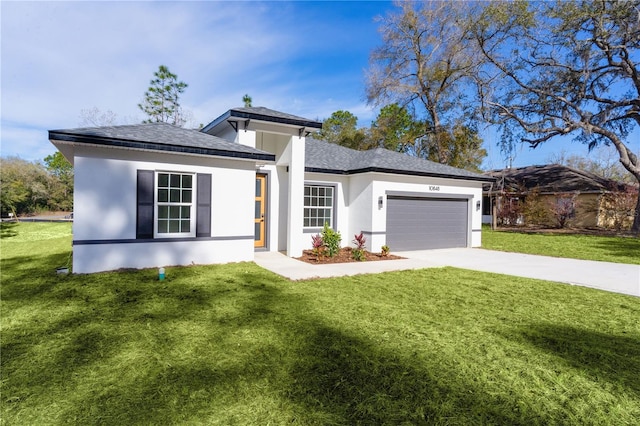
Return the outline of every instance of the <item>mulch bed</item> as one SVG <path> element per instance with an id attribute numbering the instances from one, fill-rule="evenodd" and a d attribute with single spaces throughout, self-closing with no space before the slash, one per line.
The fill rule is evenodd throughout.
<path id="1" fill-rule="evenodd" d="M 296 258 L 297 259 L 312 264 L 328 264 L 341 263 L 358 262 L 352 258 L 352 248 L 347 247 L 342 249 L 333 257 L 324 256 L 320 258 L 314 254 L 312 250 L 307 250 L 303 251 L 303 256 Z M 405 259 L 402 257 L 390 254 L 383 256 L 379 253 L 373 253 L 365 251 L 364 253 L 365 257 L 365 261 L 378 261 L 400 259 Z"/>

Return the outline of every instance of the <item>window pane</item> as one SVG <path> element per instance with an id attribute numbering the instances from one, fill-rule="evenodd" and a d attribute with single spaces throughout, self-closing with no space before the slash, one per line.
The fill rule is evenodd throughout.
<path id="1" fill-rule="evenodd" d="M 260 240 L 260 223 L 255 223 L 254 234 L 254 240 L 256 241 Z"/>
<path id="2" fill-rule="evenodd" d="M 190 209 L 192 209 L 188 206 L 182 206 L 181 209 L 181 218 L 184 219 L 190 219 Z"/>
<path id="3" fill-rule="evenodd" d="M 321 186 L 305 185 L 305 191 L 303 217 L 303 227 L 322 227 L 326 223 L 333 227 L 332 219 L 333 215 L 333 204 L 334 187 L 330 186 L 325 187 Z"/>
<path id="4" fill-rule="evenodd" d="M 168 206 L 158 206 L 158 218 L 163 219 L 165 219 L 169 217 L 168 214 Z"/>
<path id="5" fill-rule="evenodd" d="M 157 230 L 158 234 L 187 233 L 191 234 L 192 222 L 192 218 L 191 211 L 194 200 L 194 189 L 195 183 L 193 174 L 168 173 L 158 173 L 157 202 Z"/>
<path id="6" fill-rule="evenodd" d="M 256 200 L 255 203 L 255 213 L 254 218 L 256 219 L 260 219 L 261 217 L 261 201 Z"/>
<path id="7" fill-rule="evenodd" d="M 261 197 L 261 179 L 257 178 L 256 179 L 256 183 L 255 196 L 257 197 Z"/>

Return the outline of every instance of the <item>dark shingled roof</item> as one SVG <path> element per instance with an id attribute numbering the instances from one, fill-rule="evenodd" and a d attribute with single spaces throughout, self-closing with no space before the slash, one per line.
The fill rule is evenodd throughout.
<path id="1" fill-rule="evenodd" d="M 270 153 L 235 143 L 195 130 L 185 129 L 165 123 L 151 123 L 145 124 L 54 130 L 49 131 L 49 139 L 53 141 L 64 141 L 130 148 L 208 155 L 269 161 L 275 161 L 275 156 Z"/>
<path id="2" fill-rule="evenodd" d="M 480 174 L 419 158 L 381 148 L 365 151 L 358 151 L 324 141 L 306 138 L 306 171 L 339 174 L 352 174 L 368 172 L 378 172 L 407 175 L 440 177 L 481 181 L 494 181 L 494 178 Z"/>
<path id="3" fill-rule="evenodd" d="M 202 131 L 206 132 L 222 122 L 227 121 L 257 120 L 291 125 L 303 128 L 322 129 L 322 123 L 317 121 L 289 114 L 263 107 L 237 107 L 229 110 L 205 126 Z M 236 118 L 240 120 L 234 120 Z"/>
<path id="4" fill-rule="evenodd" d="M 625 185 L 619 182 L 604 178 L 588 172 L 557 164 L 538 165 L 516 168 L 490 171 L 485 174 L 497 179 L 497 187 L 494 186 L 494 190 L 501 190 L 504 186 L 504 190 L 518 192 L 531 190 L 536 188 L 542 193 L 558 193 L 567 192 L 598 193 L 615 189 L 624 189 Z"/>

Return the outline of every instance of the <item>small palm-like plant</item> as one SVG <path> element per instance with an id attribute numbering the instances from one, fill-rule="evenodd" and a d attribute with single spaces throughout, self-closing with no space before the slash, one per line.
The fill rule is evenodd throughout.
<path id="1" fill-rule="evenodd" d="M 352 256 L 354 260 L 359 261 L 363 261 L 365 258 L 365 253 L 364 246 L 365 248 L 366 239 L 362 232 L 358 235 L 354 235 L 354 238 L 353 242 L 356 246 L 356 248 L 352 250 Z"/>
<path id="2" fill-rule="evenodd" d="M 321 235 L 319 234 L 315 234 L 317 235 L 312 235 L 312 242 L 313 252 L 318 258 L 322 258 L 324 255 L 324 251 L 325 247 L 323 239 Z"/>

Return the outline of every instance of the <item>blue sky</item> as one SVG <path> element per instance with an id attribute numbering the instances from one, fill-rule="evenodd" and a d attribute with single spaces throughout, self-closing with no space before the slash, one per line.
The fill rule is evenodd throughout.
<path id="1" fill-rule="evenodd" d="M 358 116 L 360 126 L 368 126 L 378 111 L 365 103 L 364 76 L 370 51 L 381 43 L 376 18 L 396 9 L 390 1 L 331 2 L 238 1 L 218 2 L 22 2 L 2 1 L 0 5 L 1 23 L 1 155 L 39 161 L 56 150 L 47 138 L 47 130 L 80 127 L 81 111 L 93 108 L 116 113 L 119 124 L 139 123 L 145 117 L 137 106 L 159 65 L 164 64 L 189 86 L 181 98 L 182 106 L 193 113 L 192 125 L 205 124 L 232 107 L 241 106 L 244 93 L 252 96 L 254 106 L 263 106 L 320 121 L 338 109 L 347 110 Z M 523 145 L 515 156 L 514 166 L 545 163 L 558 148 L 570 154 L 587 155 L 586 146 L 562 141 L 548 143 L 534 151 Z M 488 131 L 483 134 L 489 155 L 484 164 L 487 169 L 504 167 L 494 132 Z"/>

